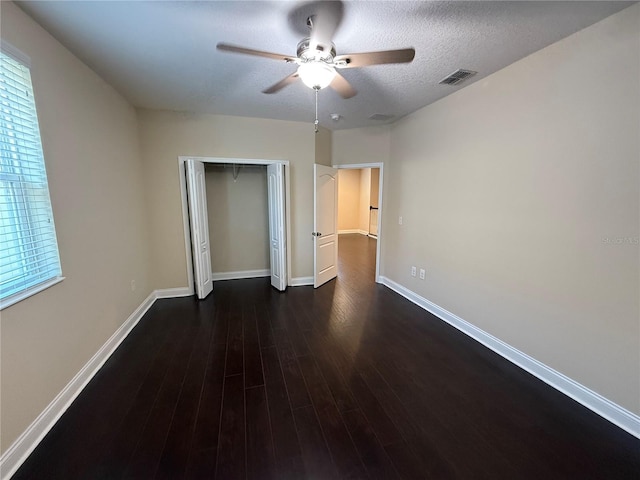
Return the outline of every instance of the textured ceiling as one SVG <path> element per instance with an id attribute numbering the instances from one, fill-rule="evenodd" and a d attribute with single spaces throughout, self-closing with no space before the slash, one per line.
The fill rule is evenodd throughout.
<path id="1" fill-rule="evenodd" d="M 144 2 L 58 1 L 34 2 L 18 2 L 19 6 L 120 92 L 135 106 L 150 108 L 314 122 L 314 92 L 298 82 L 273 95 L 265 95 L 261 91 L 294 71 L 296 66 L 268 59 L 216 51 L 216 43 L 223 42 L 295 56 L 296 44 L 307 34 L 306 17 L 314 11 L 315 3 L 259 1 L 205 2 L 175 1 Z M 388 114 L 400 118 L 630 5 L 635 2 L 525 2 L 469 2 L 360 1 L 344 3 L 344 18 L 333 39 L 338 54 L 413 47 L 417 52 L 412 64 L 384 65 L 340 71 L 359 92 L 355 97 L 345 100 L 329 88 L 320 92 L 320 124 L 334 130 L 382 123 L 367 118 L 374 114 Z M 438 85 L 439 81 L 459 67 L 477 71 L 478 75 L 459 86 Z M 339 113 L 342 118 L 337 122 L 330 120 L 329 113 Z"/>

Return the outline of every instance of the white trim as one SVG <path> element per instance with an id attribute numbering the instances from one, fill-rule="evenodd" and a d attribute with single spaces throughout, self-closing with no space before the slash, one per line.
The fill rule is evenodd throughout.
<path id="1" fill-rule="evenodd" d="M 379 168 L 384 163 L 380 162 L 376 163 L 348 164 L 332 165 L 333 168 L 356 169 L 373 168 Z"/>
<path id="2" fill-rule="evenodd" d="M 55 277 L 39 284 L 17 293 L 10 296 L 0 301 L 0 311 L 15 304 L 38 293 L 51 287 L 63 281 L 66 277 L 58 276 L 60 277 Z"/>
<path id="3" fill-rule="evenodd" d="M 232 158 L 230 157 L 210 157 L 188 156 L 179 156 L 178 158 L 181 163 L 189 159 L 206 163 L 226 164 L 249 165 L 268 165 L 276 163 L 280 163 L 289 166 L 289 160 L 257 159 Z"/>
<path id="4" fill-rule="evenodd" d="M 188 288 L 191 294 L 195 294 L 195 281 L 193 271 L 193 263 L 191 243 L 190 223 L 189 218 L 186 179 L 186 165 L 185 160 L 179 158 L 178 163 L 179 177 L 181 197 L 182 214 L 183 220 L 183 230 L 185 246 L 185 251 L 187 272 Z"/>
<path id="5" fill-rule="evenodd" d="M 364 230 L 358 229 L 347 229 L 343 230 L 338 230 L 338 233 L 339 235 L 344 234 L 355 234 L 368 235 L 368 232 Z"/>
<path id="6" fill-rule="evenodd" d="M 313 275 L 308 277 L 301 277 L 291 278 L 290 283 L 289 281 L 289 286 L 295 287 L 298 286 L 303 286 L 314 285 L 314 279 Z"/>
<path id="7" fill-rule="evenodd" d="M 515 348 L 410 290 L 386 277 L 381 277 L 381 283 L 459 330 L 523 369 L 601 416 L 636 437 L 640 439 L 640 417 L 570 378 Z"/>
<path id="8" fill-rule="evenodd" d="M 18 438 L 0 458 L 0 479 L 9 479 L 17 470 L 59 419 L 120 344 L 126 337 L 156 300 L 156 292 L 152 292 L 81 369 L 74 377 Z"/>
<path id="9" fill-rule="evenodd" d="M 376 256 L 375 279 L 376 283 L 382 283 L 382 277 L 380 273 L 380 269 L 382 261 L 383 222 L 383 217 L 384 207 L 383 203 L 384 179 L 384 163 L 380 162 L 374 163 L 351 164 L 337 165 L 332 165 L 333 168 L 342 169 L 352 169 L 375 168 L 379 168 L 380 172 L 379 176 L 378 221 L 378 230 L 376 250 Z M 366 231 L 365 235 L 369 235 Z"/>
<path id="10" fill-rule="evenodd" d="M 257 278 L 262 277 L 270 277 L 271 273 L 270 269 L 262 269 L 260 270 L 255 270 L 237 271 L 212 273 L 211 276 L 213 281 L 227 280 L 238 279 Z"/>
<path id="11" fill-rule="evenodd" d="M 0 50 L 6 55 L 12 58 L 16 61 L 20 63 L 27 68 L 31 69 L 31 61 L 30 57 L 8 42 L 4 39 L 0 39 Z"/>
<path id="12" fill-rule="evenodd" d="M 188 287 L 179 287 L 177 288 L 159 289 L 154 292 L 156 299 L 171 298 L 184 297 L 194 295 L 194 291 Z"/>

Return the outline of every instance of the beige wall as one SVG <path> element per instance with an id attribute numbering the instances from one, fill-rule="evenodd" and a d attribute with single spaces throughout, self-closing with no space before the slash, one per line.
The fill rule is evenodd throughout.
<path id="1" fill-rule="evenodd" d="M 338 230 L 358 230 L 360 220 L 359 216 L 360 204 L 360 181 L 361 169 L 342 169 L 338 171 L 339 182 L 338 180 Z"/>
<path id="2" fill-rule="evenodd" d="M 270 269 L 267 181 L 266 166 L 239 165 L 235 168 L 238 176 L 234 179 L 233 169 L 232 165 L 205 164 L 205 177 L 211 251 L 211 264 L 213 273 L 221 273 L 254 270 Z"/>
<path id="3" fill-rule="evenodd" d="M 370 224 L 370 211 L 369 206 L 378 206 L 379 178 L 379 168 L 365 168 L 357 169 L 339 169 L 339 176 L 338 222 L 338 230 L 357 230 L 364 233 L 369 232 Z"/>
<path id="4" fill-rule="evenodd" d="M 391 131 L 389 126 L 381 126 L 379 127 L 369 127 L 334 131 L 332 137 L 332 160 L 334 165 L 362 164 L 363 163 L 382 163 L 386 165 L 390 159 Z"/>
<path id="5" fill-rule="evenodd" d="M 391 141 L 391 126 L 369 127 L 334 131 L 332 137 L 332 157 L 334 165 L 342 165 L 376 163 L 383 163 L 386 173 L 388 169 L 394 168 L 390 155 Z M 386 244 L 384 232 L 380 232 L 379 240 L 381 251 L 381 258 L 384 259 Z M 389 175 L 385 174 L 383 178 L 384 191 L 388 193 L 389 183 Z M 385 263 L 381 261 L 379 267 L 380 275 L 385 276 Z M 385 207 L 383 198 L 383 205 L 379 205 L 381 213 Z M 383 215 L 383 221 L 387 218 Z M 385 197 L 389 194 L 385 193 Z"/>
<path id="6" fill-rule="evenodd" d="M 139 154 L 135 111 L 124 99 L 12 3 L 1 1 L 1 35 L 32 59 L 32 76 L 58 240 L 64 281 L 1 312 L 1 448 L 3 453 L 32 422 L 149 294 L 147 221 L 142 192 L 142 171 Z M 137 288 L 131 291 L 131 280 L 135 280 Z"/>
<path id="7" fill-rule="evenodd" d="M 388 277 L 633 412 L 640 413 L 639 236 L 640 112 L 640 5 L 635 5 L 528 57 L 396 123 L 391 132 L 391 169 L 385 170 L 386 198 L 384 274 Z M 427 268 L 425 281 L 410 277 L 410 265 Z M 632 238 L 618 245 L 602 239 Z M 398 216 L 403 215 L 404 225 L 398 225 Z M 342 134 L 333 139 L 340 145 Z"/>
<path id="8" fill-rule="evenodd" d="M 332 166 L 332 132 L 324 127 L 319 127 L 318 133 L 315 136 L 315 163 L 321 164 L 327 166 Z"/>
<path id="9" fill-rule="evenodd" d="M 138 113 L 142 157 L 145 168 L 145 192 L 149 206 L 151 245 L 153 288 L 183 287 L 187 285 L 187 273 L 178 165 L 177 157 L 183 155 L 235 158 L 288 160 L 290 164 L 291 180 L 291 240 L 292 278 L 312 276 L 313 267 L 312 233 L 313 229 L 313 165 L 315 157 L 315 134 L 312 124 L 252 118 L 147 110 L 141 109 Z"/>
<path id="10" fill-rule="evenodd" d="M 361 169 L 360 182 L 359 215 L 359 231 L 368 232 L 369 228 L 369 208 L 371 185 L 371 168 Z"/>
<path id="11" fill-rule="evenodd" d="M 370 205 L 374 207 L 378 207 L 379 197 L 379 184 L 380 168 L 372 168 L 371 170 Z"/>
<path id="12" fill-rule="evenodd" d="M 398 122 L 394 125 L 314 134 L 312 124 L 234 117 L 140 110 L 136 113 L 117 93 L 10 2 L 1 2 L 1 36 L 32 58 L 32 73 L 65 281 L 1 312 L 1 448 L 4 452 L 154 288 L 183 287 L 187 282 L 177 155 L 192 155 L 290 160 L 291 164 L 292 277 L 312 275 L 312 162 L 343 164 L 379 162 L 385 163 L 385 235 L 380 272 L 634 412 L 640 413 L 640 353 L 638 247 L 633 242 L 607 243 L 602 240 L 639 237 L 640 77 L 639 5 L 634 6 L 537 53 Z M 408 274 L 412 263 L 427 268 L 427 280 L 420 282 Z M 398 226 L 397 215 L 404 215 L 404 226 Z"/>

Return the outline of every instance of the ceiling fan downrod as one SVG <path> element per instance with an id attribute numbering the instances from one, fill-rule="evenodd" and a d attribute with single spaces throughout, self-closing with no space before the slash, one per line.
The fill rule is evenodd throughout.
<path id="1" fill-rule="evenodd" d="M 318 109 L 318 94 L 320 89 L 321 88 L 317 86 L 313 87 L 313 88 L 315 92 L 315 113 L 314 130 L 316 134 L 317 134 L 319 130 Z"/>

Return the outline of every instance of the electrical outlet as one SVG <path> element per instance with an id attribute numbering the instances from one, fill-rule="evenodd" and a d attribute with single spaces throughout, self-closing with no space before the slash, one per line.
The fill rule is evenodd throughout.
<path id="1" fill-rule="evenodd" d="M 425 269 L 420 268 L 422 269 L 420 269 L 419 278 L 422 280 L 426 279 L 425 278 Z"/>
<path id="2" fill-rule="evenodd" d="M 135 280 L 131 280 L 130 287 L 131 285 L 131 291 L 135 291 L 136 289 L 136 284 Z"/>
<path id="3" fill-rule="evenodd" d="M 412 266 L 411 269 L 411 276 L 414 277 L 416 276 L 417 270 L 415 266 Z"/>
<path id="4" fill-rule="evenodd" d="M 399 225 L 403 225 L 403 217 L 401 216 L 399 216 L 398 223 Z"/>

